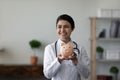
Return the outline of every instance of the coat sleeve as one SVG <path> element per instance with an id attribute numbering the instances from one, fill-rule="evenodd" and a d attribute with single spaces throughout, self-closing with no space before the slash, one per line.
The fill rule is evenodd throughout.
<path id="1" fill-rule="evenodd" d="M 60 66 L 60 62 L 59 64 L 57 57 L 56 57 L 53 49 L 50 45 L 45 48 L 44 57 L 44 67 L 43 71 L 46 78 L 50 79 L 55 75 L 58 70 Z"/>
<path id="2" fill-rule="evenodd" d="M 81 48 L 80 49 L 80 54 L 78 54 L 78 62 L 76 66 L 78 70 L 78 73 L 85 78 L 88 78 L 90 73 L 90 67 L 89 63 L 90 65 L 89 61 L 90 61 L 87 55 L 86 51 L 83 47 Z"/>

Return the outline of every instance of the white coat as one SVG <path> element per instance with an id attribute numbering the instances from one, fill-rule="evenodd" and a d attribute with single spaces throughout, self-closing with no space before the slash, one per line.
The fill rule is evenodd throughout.
<path id="1" fill-rule="evenodd" d="M 77 47 L 79 49 L 80 53 L 78 53 L 78 52 L 75 48 L 74 52 L 77 54 L 78 62 L 76 65 L 70 60 L 65 60 L 61 62 L 63 63 L 59 63 L 58 59 L 56 55 L 55 46 L 55 42 L 51 44 L 50 44 L 45 47 L 44 58 L 44 67 L 43 71 L 45 76 L 49 79 L 54 80 L 81 80 L 81 76 L 85 77 L 83 78 L 88 78 L 89 74 L 89 60 L 86 52 L 84 48 L 80 46 Z M 56 46 L 57 48 L 57 56 L 60 52 L 61 45 L 60 47 L 60 45 L 62 41 L 59 39 L 57 42 Z M 76 48 L 76 45 L 73 42 L 73 47 Z"/>

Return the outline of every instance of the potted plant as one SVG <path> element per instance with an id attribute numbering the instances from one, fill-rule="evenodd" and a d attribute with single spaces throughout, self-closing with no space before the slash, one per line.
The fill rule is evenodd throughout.
<path id="1" fill-rule="evenodd" d="M 109 72 L 113 74 L 113 80 L 119 80 L 117 78 L 118 72 L 119 74 L 119 70 L 116 66 L 112 66 L 109 70 Z"/>
<path id="2" fill-rule="evenodd" d="M 102 59 L 103 58 L 103 54 L 104 50 L 101 46 L 97 46 L 96 49 L 97 54 L 96 55 L 97 60 L 98 59 Z"/>
<path id="3" fill-rule="evenodd" d="M 38 50 L 41 46 L 41 42 L 35 39 L 31 40 L 30 39 L 29 44 L 30 46 L 33 51 L 34 56 L 33 54 L 30 58 L 30 60 L 32 65 L 37 65 L 38 59 L 37 55 L 35 54 L 37 54 L 39 50 Z"/>

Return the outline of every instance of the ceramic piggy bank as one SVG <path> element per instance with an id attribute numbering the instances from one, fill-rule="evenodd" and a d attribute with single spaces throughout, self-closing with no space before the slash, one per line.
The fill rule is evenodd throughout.
<path id="1" fill-rule="evenodd" d="M 69 58 L 69 56 L 71 56 L 73 52 L 73 46 L 72 42 L 68 42 L 70 43 L 65 44 L 67 43 L 61 43 L 61 50 L 60 50 L 63 57 L 64 55 L 64 58 Z"/>

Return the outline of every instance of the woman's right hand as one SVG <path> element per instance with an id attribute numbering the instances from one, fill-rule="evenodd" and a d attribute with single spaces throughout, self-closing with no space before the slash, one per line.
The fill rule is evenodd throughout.
<path id="1" fill-rule="evenodd" d="M 64 56 L 60 54 L 58 56 L 58 60 L 60 63 L 64 60 L 65 60 Z"/>

